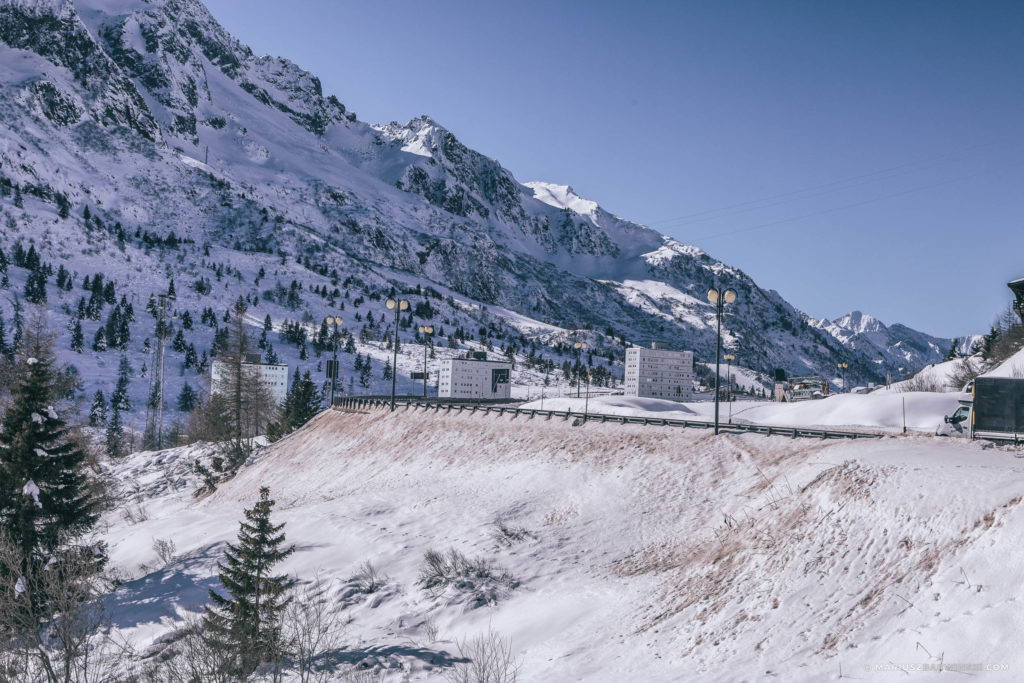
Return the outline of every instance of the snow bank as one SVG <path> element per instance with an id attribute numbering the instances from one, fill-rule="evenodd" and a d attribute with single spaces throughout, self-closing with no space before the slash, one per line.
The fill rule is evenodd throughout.
<path id="1" fill-rule="evenodd" d="M 950 383 L 952 377 L 957 371 L 964 360 L 972 364 L 976 370 L 980 370 L 981 360 L 972 356 L 965 359 L 960 358 L 926 366 L 911 379 L 893 383 L 890 390 L 902 391 L 907 386 L 931 385 L 941 388 L 940 391 L 957 392 L 963 387 L 952 387 Z"/>
<path id="2" fill-rule="evenodd" d="M 821 681 L 843 674 L 876 681 L 889 664 L 978 664 L 1010 667 L 985 676 L 985 680 L 1018 680 L 1024 661 L 1017 634 L 1024 628 L 1018 589 L 1024 579 L 1024 463 L 1011 452 L 977 443 L 914 437 L 862 442 L 828 442 L 668 428 L 590 423 L 577 428 L 568 420 L 403 410 L 327 413 L 275 445 L 211 497 L 196 503 L 173 487 L 151 490 L 144 520 L 129 522 L 119 512 L 107 516 L 114 566 L 138 576 L 112 595 L 115 628 L 144 642 L 158 637 L 179 610 L 200 605 L 214 578 L 223 543 L 234 538 L 241 513 L 267 484 L 278 504 L 274 514 L 297 549 L 282 568 L 307 581 L 317 569 L 333 587 L 328 598 L 349 618 L 345 657 L 353 662 L 368 658 L 392 672 L 387 680 L 436 681 L 456 651 L 454 640 L 494 630 L 510 637 L 521 664 L 519 681 L 655 682 L 756 680 Z M 488 608 L 429 596 L 414 585 L 425 551 L 451 548 L 494 562 L 522 584 Z M 369 596 L 352 591 L 349 579 L 367 559 L 387 578 L 387 588 Z M 128 474 L 154 469 L 157 458 L 172 473 L 193 454 L 134 455 L 119 466 Z M 153 569 L 152 538 L 172 538 L 179 551 L 172 563 Z M 526 531 L 520 541 L 499 542 L 496 521 Z"/>
<path id="3" fill-rule="evenodd" d="M 992 370 L 983 375 L 989 377 L 1018 378 L 1024 378 L 1024 349 L 1022 349 L 1008 359 Z"/>

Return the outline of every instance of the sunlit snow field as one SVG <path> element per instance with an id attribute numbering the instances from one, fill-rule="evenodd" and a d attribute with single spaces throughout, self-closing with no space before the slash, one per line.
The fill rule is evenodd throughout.
<path id="1" fill-rule="evenodd" d="M 282 568 L 304 582 L 319 574 L 328 582 L 330 603 L 349 620 L 340 656 L 350 664 L 386 668 L 389 680 L 442 680 L 446 667 L 459 658 L 458 641 L 491 631 L 511 639 L 523 681 L 816 681 L 858 676 L 859 680 L 905 679 L 904 673 L 881 670 L 892 664 L 981 664 L 1009 669 L 979 673 L 986 680 L 1019 680 L 1024 664 L 1019 638 L 1024 622 L 1019 602 L 1024 575 L 1023 462 L 1012 448 L 918 435 L 849 442 L 726 434 L 714 438 L 710 430 L 596 423 L 574 426 L 572 420 L 400 410 L 395 413 L 330 411 L 270 448 L 212 496 L 196 501 L 188 465 L 202 447 L 136 454 L 114 467 L 132 500 L 105 518 L 104 536 L 112 547 L 112 565 L 128 581 L 109 598 L 116 628 L 144 650 L 188 610 L 198 610 L 216 581 L 216 561 L 237 532 L 238 520 L 267 484 L 295 551 Z M 909 423 L 925 431 L 948 407 L 946 397 L 893 395 L 845 396 L 790 406 L 736 403 L 734 417 L 780 421 L 811 415 L 816 423 L 895 429 L 892 407 L 906 398 Z M 451 549 L 485 559 L 517 580 L 517 587 L 494 587 L 480 607 L 466 590 L 432 596 L 415 585 L 425 551 Z M 370 595 L 357 592 L 351 579 L 366 560 L 388 577 L 386 587 Z M 603 411 L 651 409 L 657 405 L 610 397 L 596 401 Z M 173 540 L 178 556 L 164 565 L 153 547 L 153 539 Z M 707 416 L 708 405 L 675 406 L 680 414 Z M 503 538 L 498 525 L 523 531 L 520 541 Z"/>

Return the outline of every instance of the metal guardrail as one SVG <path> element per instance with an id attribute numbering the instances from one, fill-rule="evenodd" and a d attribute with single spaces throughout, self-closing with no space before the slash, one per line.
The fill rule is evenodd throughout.
<path id="1" fill-rule="evenodd" d="M 496 405 L 492 402 L 426 400 L 396 397 L 395 408 L 432 410 L 437 413 L 467 412 L 474 413 L 535 417 L 568 419 L 576 418 L 585 422 L 590 421 L 601 423 L 635 424 L 689 428 L 714 428 L 714 422 L 696 420 L 600 414 L 565 411 L 527 409 L 506 405 Z M 796 427 L 788 427 L 754 424 L 719 423 L 719 430 L 727 432 L 747 432 L 798 438 L 841 439 L 874 439 L 883 438 L 888 435 L 871 432 L 844 431 Z M 344 397 L 335 401 L 335 408 L 354 410 L 390 407 L 390 398 L 370 397 Z"/>

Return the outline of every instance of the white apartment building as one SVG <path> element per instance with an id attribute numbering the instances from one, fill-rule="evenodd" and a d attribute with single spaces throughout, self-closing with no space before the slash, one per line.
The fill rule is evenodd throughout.
<path id="1" fill-rule="evenodd" d="M 638 347 L 627 348 L 626 354 L 624 380 L 624 393 L 628 396 L 663 399 L 684 402 L 693 400 L 693 353 L 689 351 L 674 351 L 665 349 L 662 344 L 655 342 L 650 349 Z"/>
<path id="2" fill-rule="evenodd" d="M 255 374 L 270 393 L 278 405 L 283 404 L 287 396 L 288 380 L 288 365 L 272 365 L 260 363 L 259 355 L 253 355 L 248 358 L 249 362 L 243 363 L 243 372 Z M 218 393 L 219 389 L 228 376 L 229 366 L 221 361 L 214 360 L 211 366 L 211 393 Z"/>
<path id="3" fill-rule="evenodd" d="M 441 362 L 438 380 L 438 396 L 443 397 L 477 399 L 510 399 L 511 383 L 511 363 L 507 362 L 486 360 L 485 354 L 475 354 L 484 358 L 462 358 L 446 359 Z"/>

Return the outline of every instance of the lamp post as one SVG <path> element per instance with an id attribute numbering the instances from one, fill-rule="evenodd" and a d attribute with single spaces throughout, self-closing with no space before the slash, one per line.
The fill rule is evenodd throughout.
<path id="1" fill-rule="evenodd" d="M 418 332 L 424 335 L 424 348 L 423 381 L 423 396 L 427 398 L 427 335 L 432 335 L 434 331 L 433 327 L 428 325 L 429 326 L 418 326 Z"/>
<path id="2" fill-rule="evenodd" d="M 736 294 L 734 290 L 727 289 L 722 292 L 713 287 L 707 293 L 708 300 L 715 305 L 717 326 L 716 359 L 715 386 L 715 435 L 719 434 L 719 396 L 721 341 L 721 327 L 725 304 L 735 302 Z"/>
<path id="3" fill-rule="evenodd" d="M 397 371 L 398 330 L 400 312 L 409 309 L 409 301 L 389 298 L 386 301 L 386 308 L 395 310 L 395 322 L 392 373 L 392 382 L 390 408 L 391 413 L 395 410 L 395 398 Z"/>
<path id="4" fill-rule="evenodd" d="M 842 388 L 843 392 L 847 392 L 847 388 L 845 382 L 845 371 L 848 367 L 848 362 L 841 362 L 837 363 L 837 367 L 840 371 L 842 380 Z"/>
<path id="5" fill-rule="evenodd" d="M 333 346 L 333 357 L 328 375 L 331 380 L 331 385 L 330 404 L 333 409 L 334 405 L 336 382 L 339 372 L 337 355 L 339 336 L 338 327 L 342 322 L 341 316 L 330 316 L 326 318 L 326 323 L 333 326 L 333 332 L 332 336 Z"/>
<path id="6" fill-rule="evenodd" d="M 585 402 L 584 421 L 585 422 L 587 421 L 588 417 L 589 398 L 590 388 L 591 373 L 589 367 L 587 370 L 587 389 Z"/>
<path id="7" fill-rule="evenodd" d="M 734 354 L 726 354 L 722 357 L 727 361 L 727 398 L 729 405 L 729 417 L 728 421 L 731 425 L 731 411 L 732 397 L 731 386 L 732 382 L 731 373 L 731 361 L 735 359 Z"/>
<path id="8" fill-rule="evenodd" d="M 587 348 L 586 342 L 576 342 L 573 346 L 576 351 L 577 368 L 581 367 L 580 366 L 580 361 L 581 351 Z M 577 398 L 581 397 L 580 396 L 580 386 L 582 377 L 578 374 L 577 381 Z"/>

